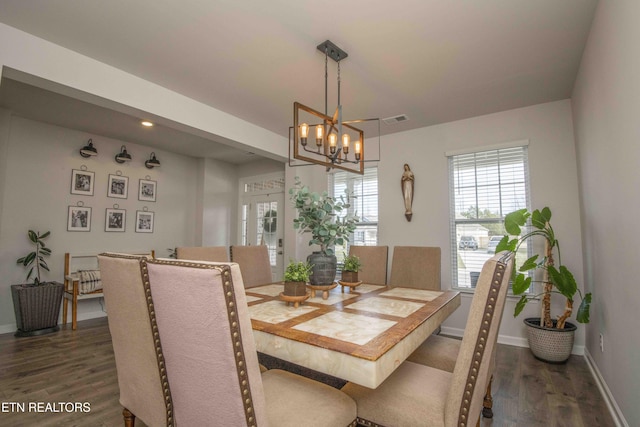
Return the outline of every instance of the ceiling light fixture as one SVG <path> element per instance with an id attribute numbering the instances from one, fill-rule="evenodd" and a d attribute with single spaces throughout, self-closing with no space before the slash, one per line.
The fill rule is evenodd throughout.
<path id="1" fill-rule="evenodd" d="M 116 155 L 115 157 L 115 161 L 122 164 L 123 163 L 131 161 L 132 159 L 131 155 L 127 152 L 126 148 L 123 144 L 121 147 L 121 152 Z"/>
<path id="2" fill-rule="evenodd" d="M 293 144 L 293 158 L 324 166 L 329 170 L 336 168 L 360 174 L 364 174 L 365 153 L 364 148 L 364 131 L 353 126 L 351 124 L 369 121 L 379 121 L 379 119 L 361 119 L 342 121 L 342 107 L 340 99 L 340 62 L 349 55 L 333 43 L 328 40 L 317 46 L 318 50 L 325 54 L 325 113 L 321 113 L 298 102 L 294 102 L 294 124 L 290 131 L 290 148 Z M 327 110 L 328 64 L 329 57 L 337 63 L 337 106 L 333 116 L 328 116 Z M 308 140 L 310 132 L 315 133 L 315 147 L 308 146 Z M 289 166 L 302 166 L 292 162 L 290 149 L 289 154 Z M 348 154 L 353 150 L 353 158 Z M 317 122 L 309 124 L 306 120 Z"/>
<path id="3" fill-rule="evenodd" d="M 141 125 L 147 127 L 152 127 L 155 125 L 152 122 L 148 121 L 144 120 L 146 121 L 141 121 Z"/>
<path id="4" fill-rule="evenodd" d="M 160 167 L 160 163 L 156 158 L 155 152 L 152 152 L 150 156 L 150 159 L 145 161 L 145 165 L 148 169 L 152 169 L 155 167 Z"/>
<path id="5" fill-rule="evenodd" d="M 85 158 L 92 157 L 90 156 L 95 156 L 98 154 L 97 149 L 93 146 L 92 139 L 89 139 L 87 145 L 80 149 L 80 155 Z"/>

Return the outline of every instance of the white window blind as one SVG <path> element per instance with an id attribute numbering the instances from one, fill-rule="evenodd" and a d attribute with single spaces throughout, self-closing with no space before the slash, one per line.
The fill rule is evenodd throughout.
<path id="1" fill-rule="evenodd" d="M 529 192 L 527 146 L 522 146 L 449 156 L 450 207 L 452 275 L 454 286 L 460 288 L 474 288 L 479 274 L 485 261 L 493 255 L 495 240 L 491 236 L 503 236 L 505 232 L 503 224 L 505 215 L 515 210 L 529 207 Z M 526 256 L 528 248 L 522 248 L 526 252 L 521 256 Z"/>
<path id="2" fill-rule="evenodd" d="M 336 247 L 335 252 L 338 259 L 338 263 L 342 263 L 344 253 L 348 253 L 348 245 L 377 245 L 378 219 L 378 183 L 377 168 L 366 168 L 364 175 L 355 174 L 350 172 L 338 171 L 329 175 L 329 187 L 332 192 L 332 196 L 338 198 L 345 195 L 345 188 L 355 196 L 349 200 L 351 204 L 349 211 L 358 216 L 360 220 L 353 234 L 349 239 L 349 243 L 341 247 Z"/>

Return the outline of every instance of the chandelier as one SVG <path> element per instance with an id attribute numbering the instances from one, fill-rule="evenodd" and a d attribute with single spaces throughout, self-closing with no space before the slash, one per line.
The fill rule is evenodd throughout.
<path id="1" fill-rule="evenodd" d="M 361 119 L 344 121 L 342 117 L 342 107 L 340 99 L 340 62 L 349 55 L 333 43 L 328 40 L 317 46 L 318 50 L 325 54 L 325 109 L 324 113 L 319 112 L 298 102 L 294 102 L 294 126 L 290 128 L 289 161 L 290 166 L 302 166 L 291 161 L 291 149 L 293 145 L 293 159 L 324 166 L 329 170 L 336 168 L 364 175 L 365 149 L 364 131 L 352 125 L 369 121 L 378 121 L 379 127 L 379 119 Z M 329 57 L 337 63 L 337 106 L 333 116 L 329 116 L 327 110 L 328 76 L 328 63 Z M 310 139 L 310 134 L 315 135 Z"/>

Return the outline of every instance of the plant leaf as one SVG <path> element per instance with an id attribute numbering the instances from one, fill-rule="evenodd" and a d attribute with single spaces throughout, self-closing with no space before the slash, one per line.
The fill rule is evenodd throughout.
<path id="1" fill-rule="evenodd" d="M 529 214 L 528 213 L 526 208 L 509 213 L 505 217 L 505 223 L 504 221 L 506 231 L 511 235 L 517 236 L 521 234 L 521 227 L 525 224 Z"/>
<path id="2" fill-rule="evenodd" d="M 526 296 L 524 294 L 517 303 L 515 307 L 514 313 L 514 317 L 516 317 L 522 312 L 528 301 Z"/>
<path id="3" fill-rule="evenodd" d="M 537 268 L 537 266 L 538 266 L 536 261 L 538 257 L 538 253 L 528 259 L 520 266 L 519 271 L 522 272 Z"/>
<path id="4" fill-rule="evenodd" d="M 590 306 L 592 298 L 592 293 L 587 293 L 582 300 L 577 312 L 576 316 L 576 320 L 580 323 L 589 323 L 590 319 Z"/>
<path id="5" fill-rule="evenodd" d="M 34 243 L 37 243 L 38 239 L 38 237 L 36 233 L 33 230 L 29 230 L 28 233 L 29 240 Z"/>
<path id="6" fill-rule="evenodd" d="M 539 229 L 544 229 L 546 225 L 546 221 L 540 211 L 536 209 L 532 214 L 531 218 L 531 222 L 533 226 Z"/>
<path id="7" fill-rule="evenodd" d="M 515 250 L 515 246 L 517 243 L 517 239 L 513 239 L 512 242 L 509 242 L 509 236 L 504 235 L 496 247 L 495 252 L 497 253 L 501 252 L 505 250 L 509 251 L 513 251 Z M 513 241 L 513 245 L 511 244 Z"/>
<path id="8" fill-rule="evenodd" d="M 519 295 L 523 293 L 528 290 L 530 286 L 532 281 L 531 277 L 528 277 L 521 273 L 515 277 L 512 286 L 512 290 L 515 295 Z"/>
<path id="9" fill-rule="evenodd" d="M 42 236 L 41 234 L 40 239 L 44 239 L 50 235 L 50 231 L 45 232 Z"/>
<path id="10" fill-rule="evenodd" d="M 572 300 L 577 290 L 577 285 L 573 276 L 571 272 L 564 266 L 560 266 L 560 268 L 558 271 L 553 265 L 548 267 L 549 276 L 553 285 L 557 288 L 559 292 L 567 298 Z"/>

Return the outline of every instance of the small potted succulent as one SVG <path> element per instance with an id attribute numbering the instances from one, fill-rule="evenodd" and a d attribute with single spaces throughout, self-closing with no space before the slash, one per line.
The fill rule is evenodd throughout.
<path id="1" fill-rule="evenodd" d="M 290 261 L 289 265 L 286 268 L 284 276 L 284 295 L 291 296 L 302 296 L 306 295 L 306 285 L 312 273 L 312 266 L 307 262 L 297 261 Z"/>
<path id="2" fill-rule="evenodd" d="M 25 280 L 29 281 L 33 276 L 33 283 L 11 285 L 11 289 L 17 328 L 16 336 L 31 336 L 49 333 L 59 330 L 58 321 L 59 313 L 64 290 L 63 284 L 58 282 L 41 282 L 41 270 L 50 271 L 45 258 L 51 254 L 51 249 L 47 247 L 44 241 L 50 234 L 48 231 L 42 234 L 29 229 L 28 238 L 35 246 L 33 251 L 18 259 L 17 263 L 29 269 Z"/>
<path id="3" fill-rule="evenodd" d="M 358 272 L 361 267 L 361 262 L 359 258 L 355 255 L 347 255 L 344 259 L 343 267 L 342 272 L 342 281 L 345 282 L 354 283 L 358 282 Z"/>

